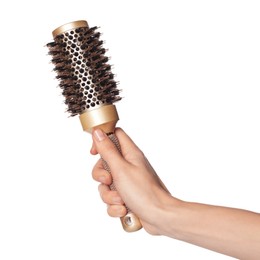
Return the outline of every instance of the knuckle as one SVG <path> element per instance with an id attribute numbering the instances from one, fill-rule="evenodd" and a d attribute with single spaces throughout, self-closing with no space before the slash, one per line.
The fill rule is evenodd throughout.
<path id="1" fill-rule="evenodd" d="M 123 217 L 126 213 L 126 208 L 124 206 L 120 205 L 108 205 L 107 210 L 108 215 L 112 217 Z"/>

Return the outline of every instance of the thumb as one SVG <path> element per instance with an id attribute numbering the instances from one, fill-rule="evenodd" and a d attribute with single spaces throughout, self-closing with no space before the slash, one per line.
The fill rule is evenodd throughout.
<path id="1" fill-rule="evenodd" d="M 114 172 L 113 168 L 114 169 L 118 169 L 118 167 L 124 163 L 124 159 L 120 153 L 116 146 L 104 132 L 100 129 L 94 129 L 92 133 L 92 137 L 94 145 L 96 150 L 100 155 L 107 163 L 108 164 L 111 171 Z"/>

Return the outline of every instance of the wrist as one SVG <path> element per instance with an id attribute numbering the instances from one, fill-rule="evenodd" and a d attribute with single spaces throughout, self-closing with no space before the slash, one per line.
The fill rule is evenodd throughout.
<path id="1" fill-rule="evenodd" d="M 169 194 L 168 193 L 166 197 L 161 201 L 163 201 L 158 209 L 158 214 L 157 223 L 158 233 L 161 235 L 166 236 L 177 239 L 181 236 L 180 231 L 179 221 L 181 217 L 182 212 L 185 207 L 186 202 L 181 200 L 174 197 Z"/>

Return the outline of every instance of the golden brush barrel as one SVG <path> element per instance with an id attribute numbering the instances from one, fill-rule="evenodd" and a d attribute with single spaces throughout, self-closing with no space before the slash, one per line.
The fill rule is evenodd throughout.
<path id="1" fill-rule="evenodd" d="M 78 115 L 84 131 L 91 133 L 94 128 L 99 128 L 105 131 L 120 152 L 120 146 L 118 140 L 114 132 L 116 124 L 119 119 L 116 106 L 113 104 L 121 99 L 117 85 L 114 79 L 114 75 L 111 71 L 111 66 L 107 63 L 108 59 L 105 55 L 106 50 L 102 47 L 103 43 L 100 39 L 100 33 L 96 31 L 97 27 L 89 28 L 88 24 L 85 20 L 81 20 L 65 24 L 59 27 L 52 32 L 54 41 L 47 44 L 57 76 L 62 93 L 65 98 L 65 103 L 67 106 L 67 111 L 73 116 Z M 127 215 L 121 218 L 122 225 L 125 231 L 132 232 L 139 230 L 142 226 L 137 216 L 130 211 L 132 210 L 128 209 Z M 108 164 L 103 160 L 104 168 L 111 174 Z M 115 191 L 114 183 L 109 187 Z"/>

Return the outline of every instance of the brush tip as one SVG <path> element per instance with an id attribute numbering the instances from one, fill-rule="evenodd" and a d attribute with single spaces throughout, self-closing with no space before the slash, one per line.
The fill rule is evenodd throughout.
<path id="1" fill-rule="evenodd" d="M 52 33 L 53 37 L 54 38 L 59 35 L 67 31 L 72 30 L 76 28 L 82 27 L 86 27 L 89 28 L 87 21 L 83 20 L 77 20 L 79 21 L 74 21 L 69 23 L 63 24 L 65 25 L 60 26 L 54 30 L 53 31 Z"/>

